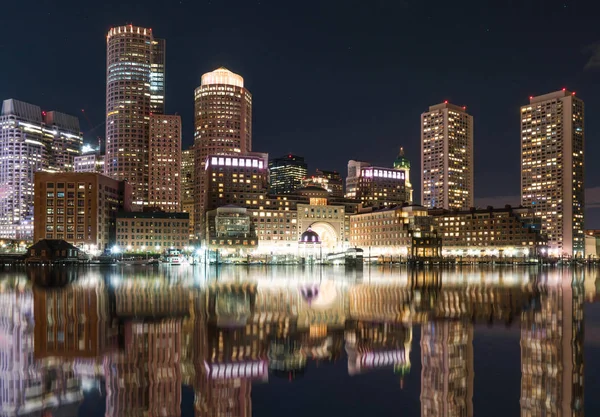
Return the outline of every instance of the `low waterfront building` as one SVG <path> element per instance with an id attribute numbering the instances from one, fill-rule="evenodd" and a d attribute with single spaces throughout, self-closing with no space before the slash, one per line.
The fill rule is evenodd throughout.
<path id="1" fill-rule="evenodd" d="M 207 247 L 212 250 L 216 249 L 237 251 L 254 249 L 257 245 L 257 239 L 251 219 L 251 215 L 248 213 L 246 208 L 229 205 L 209 211 L 206 216 L 207 222 L 207 229 L 206 233 L 207 239 Z"/>
<path id="2" fill-rule="evenodd" d="M 414 258 L 433 258 L 441 256 L 441 240 L 433 229 L 431 219 L 424 207 L 415 205 L 376 210 L 371 210 L 351 216 L 351 227 L 350 246 L 368 251 L 369 256 L 402 256 Z"/>
<path id="3" fill-rule="evenodd" d="M 489 207 L 485 209 L 456 210 L 433 209 L 429 210 L 429 214 L 433 219 L 433 226 L 442 240 L 444 256 L 461 256 L 520 257 L 528 257 L 545 256 L 547 252 L 547 238 L 540 233 L 540 223 L 533 217 L 530 209 L 520 207 L 516 208 L 508 206 L 502 208 Z"/>
<path id="4" fill-rule="evenodd" d="M 120 251 L 131 252 L 161 252 L 167 249 L 172 248 L 183 250 L 189 243 L 189 214 L 157 211 L 145 211 L 143 212 L 123 212 L 118 214 L 117 219 L 116 237 L 117 245 Z"/>
<path id="5" fill-rule="evenodd" d="M 61 172 L 57 173 L 37 172 L 35 176 L 35 190 L 34 203 L 35 215 L 34 242 L 43 239 L 62 239 L 87 252 L 93 253 L 104 250 L 110 246 L 114 245 L 116 240 L 116 217 L 118 212 L 131 210 L 131 188 L 126 181 L 119 181 L 97 173 Z"/>
<path id="6" fill-rule="evenodd" d="M 61 239 L 42 239 L 27 249 L 26 258 L 27 262 L 38 262 L 45 263 L 62 262 L 75 261 L 78 259 L 79 251 L 76 247 Z"/>

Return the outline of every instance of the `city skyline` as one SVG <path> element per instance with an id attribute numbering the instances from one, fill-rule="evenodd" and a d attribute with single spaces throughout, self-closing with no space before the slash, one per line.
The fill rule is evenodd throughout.
<path id="1" fill-rule="evenodd" d="M 99 130 L 88 132 L 103 119 L 105 67 L 102 37 L 110 27 L 130 22 L 153 29 L 167 42 L 166 111 L 182 115 L 184 146 L 192 144 L 192 91 L 199 83 L 200 75 L 222 65 L 243 76 L 256 99 L 253 148 L 275 156 L 292 152 L 306 157 L 310 166 L 342 172 L 349 159 L 366 159 L 379 166 L 386 166 L 387 155 L 403 145 L 411 162 L 419 161 L 418 116 L 427 106 L 447 100 L 467 107 L 476 120 L 475 157 L 475 204 L 480 206 L 519 202 L 519 107 L 527 103 L 527 97 L 565 88 L 575 91 L 585 100 L 590 115 L 594 114 L 599 90 L 593 49 L 582 51 L 600 38 L 597 26 L 592 24 L 597 5 L 578 5 L 552 1 L 537 9 L 529 5 L 514 5 L 516 12 L 509 8 L 490 8 L 476 3 L 464 5 L 470 12 L 464 15 L 462 7 L 431 10 L 414 1 L 395 4 L 384 2 L 340 11 L 334 4 L 324 5 L 317 13 L 301 6 L 289 14 L 284 5 L 243 4 L 232 10 L 227 25 L 239 29 L 222 34 L 214 22 L 226 12 L 223 5 L 209 4 L 201 11 L 207 25 L 192 29 L 191 20 L 200 6 L 183 2 L 167 9 L 129 5 L 109 13 L 93 5 L 84 16 L 76 5 L 67 2 L 51 12 L 52 19 L 44 19 L 47 10 L 27 10 L 40 20 L 40 30 L 56 31 L 56 42 L 39 52 L 41 61 L 69 49 L 80 51 L 87 66 L 83 76 L 68 67 L 44 68 L 48 75 L 41 80 L 22 68 L 36 67 L 20 51 L 34 40 L 31 32 L 5 46 L 13 65 L 2 70 L 4 76 L 14 81 L 0 87 L 2 98 L 10 97 L 79 116 L 83 107 L 93 123 L 81 121 L 87 142 L 93 140 Z M 423 54 L 441 34 L 451 29 L 469 53 L 454 58 L 449 52 Z M 600 200 L 600 182 L 594 166 L 589 168 L 586 185 L 595 198 L 588 198 L 588 227 L 598 228 L 600 220 L 595 208 Z M 545 35 L 553 49 L 537 48 L 519 40 L 527 37 L 532 26 L 556 27 Z M 586 153 L 593 155 L 598 148 L 598 122 L 589 116 Z M 432 63 L 446 60 L 443 77 Z M 325 100 L 313 100 L 315 91 L 328 91 Z M 308 18 L 314 29 L 300 37 Z M 503 22 L 509 14 L 515 21 L 509 29 Z M 8 9 L 18 15 L 23 6 L 14 4 Z M 364 147 L 364 140 L 377 141 L 378 147 Z M 192 46 L 200 39 L 206 39 L 203 49 Z M 355 30 L 358 19 L 364 22 L 364 29 Z M 414 189 L 420 190 L 419 179 L 414 175 Z M 315 13 L 328 17 L 322 21 L 315 18 Z M 11 30 L 14 22 L 7 22 L 6 30 Z M 547 68 L 541 77 L 538 68 Z M 417 190 L 414 201 L 421 200 Z"/>

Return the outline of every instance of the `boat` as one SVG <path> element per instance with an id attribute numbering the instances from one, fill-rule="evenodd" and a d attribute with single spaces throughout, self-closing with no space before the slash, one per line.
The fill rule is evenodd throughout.
<path id="1" fill-rule="evenodd" d="M 181 252 L 181 251 L 174 249 L 169 249 L 166 254 L 165 259 L 167 264 L 172 265 L 182 265 L 184 262 L 184 257 Z"/>

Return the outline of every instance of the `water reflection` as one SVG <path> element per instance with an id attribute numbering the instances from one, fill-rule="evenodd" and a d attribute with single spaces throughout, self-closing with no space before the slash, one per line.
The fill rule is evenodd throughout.
<path id="1" fill-rule="evenodd" d="M 319 365 L 318 372 L 327 372 L 327 365 L 346 361 L 347 373 L 353 377 L 382 368 L 395 375 L 401 389 L 414 368 L 420 369 L 420 416 L 474 416 L 475 356 L 487 353 L 474 351 L 475 325 L 520 326 L 521 374 L 521 416 L 583 416 L 584 410 L 584 300 L 593 301 L 597 298 L 597 271 L 505 269 L 422 270 L 382 269 L 364 270 L 284 268 L 234 268 L 217 271 L 189 268 L 139 267 L 57 270 L 38 268 L 0 273 L 0 416 L 76 415 L 85 391 L 96 390 L 105 398 L 106 416 L 181 416 L 182 384 L 193 387 L 195 416 L 252 416 L 252 385 L 280 378 L 291 381 L 304 377 L 311 362 Z M 415 338 L 421 355 L 414 365 Z M 477 412 L 492 416 L 493 405 L 489 409 Z"/>

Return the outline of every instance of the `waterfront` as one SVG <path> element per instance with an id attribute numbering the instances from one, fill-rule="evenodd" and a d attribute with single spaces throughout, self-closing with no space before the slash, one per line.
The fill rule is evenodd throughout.
<path id="1" fill-rule="evenodd" d="M 402 267 L 366 267 L 362 270 L 331 267 L 164 267 L 111 266 L 103 267 L 13 269 L 0 271 L 2 322 L 2 411 L 38 416 L 46 409 L 61 415 L 129 415 L 204 416 L 347 415 L 407 415 L 422 416 L 593 415 L 600 413 L 600 401 L 591 395 L 600 385 L 594 377 L 600 351 L 597 269 L 546 269 L 504 266 L 495 268 L 409 269 Z M 45 289 L 39 285 L 63 285 L 59 288 Z"/>

